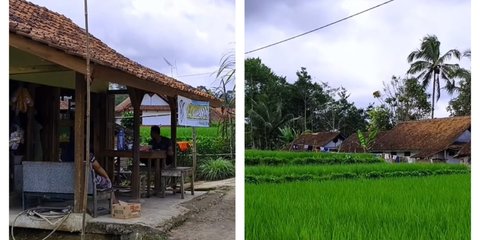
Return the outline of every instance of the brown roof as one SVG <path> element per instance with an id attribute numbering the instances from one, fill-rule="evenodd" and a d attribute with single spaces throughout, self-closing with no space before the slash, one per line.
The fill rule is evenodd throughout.
<path id="1" fill-rule="evenodd" d="M 228 119 L 228 117 L 233 118 L 234 118 L 235 114 L 235 109 L 233 108 L 223 108 L 223 111 L 221 107 L 217 107 L 215 108 L 210 108 L 210 120 L 214 122 L 218 122 L 222 120 Z"/>
<path id="2" fill-rule="evenodd" d="M 357 133 L 353 133 L 349 136 L 343 141 L 339 150 L 339 152 L 364 152 L 364 150 L 361 146 L 359 141 Z M 383 131 L 378 133 L 376 139 L 380 138 L 382 136 L 387 132 L 385 131 Z M 375 147 L 375 142 L 374 145 L 373 147 Z M 366 134 L 366 132 L 363 133 Z"/>
<path id="3" fill-rule="evenodd" d="M 9 25 L 10 33 L 20 35 L 62 51 L 68 54 L 80 57 L 85 59 L 85 31 L 74 23 L 69 18 L 43 7 L 21 0 L 9 0 Z M 200 91 L 184 83 L 148 68 L 141 65 L 129 59 L 117 52 L 95 37 L 91 35 L 90 42 L 91 62 L 122 71 L 133 76 L 178 90 L 182 92 L 187 96 L 199 98 L 203 100 L 216 102 L 220 101 L 210 94 Z"/>
<path id="4" fill-rule="evenodd" d="M 301 134 L 298 138 L 293 141 L 292 144 L 308 145 L 317 146 L 323 146 L 334 140 L 338 138 L 342 138 L 343 140 L 343 136 L 338 132 L 318 132 L 316 133 L 305 133 Z"/>
<path id="5" fill-rule="evenodd" d="M 471 128 L 471 120 L 470 115 L 466 117 L 455 117 L 403 122 L 396 125 L 392 130 L 388 131 L 383 135 L 377 139 L 372 151 L 379 151 L 386 150 L 397 151 L 408 150 L 406 151 L 416 150 L 421 152 L 417 156 L 426 157 L 430 156 L 446 149 L 455 142 L 456 139 L 463 133 Z"/>
<path id="6" fill-rule="evenodd" d="M 471 145 L 470 141 L 467 145 L 466 143 L 455 156 L 456 157 L 466 157 L 471 156 Z"/>
<path id="7" fill-rule="evenodd" d="M 130 98 L 129 97 L 127 98 L 115 107 L 115 112 L 118 113 L 124 112 L 127 111 L 133 111 L 133 108 L 131 104 Z M 140 108 L 141 111 L 170 111 L 170 107 L 167 105 L 141 105 Z"/>

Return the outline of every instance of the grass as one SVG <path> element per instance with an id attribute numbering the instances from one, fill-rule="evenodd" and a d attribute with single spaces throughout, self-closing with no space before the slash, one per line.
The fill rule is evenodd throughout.
<path id="1" fill-rule="evenodd" d="M 437 175 L 461 173 L 466 173 L 470 172 L 470 168 L 464 165 L 456 164 L 398 164 L 379 163 L 375 164 L 360 164 L 338 165 L 313 165 L 301 166 L 297 165 L 275 166 L 245 166 L 245 178 L 247 183 L 277 183 L 297 181 L 316 180 L 324 180 L 344 178 L 377 178 L 388 177 L 411 176 L 418 176 Z"/>
<path id="2" fill-rule="evenodd" d="M 274 184 L 246 184 L 245 195 L 245 233 L 246 239 L 387 239 L 470 239 L 470 173 L 444 176 L 433 176 L 418 178 L 408 177 L 373 180 L 352 180 Z"/>
<path id="3" fill-rule="evenodd" d="M 230 161 L 225 159 L 219 158 L 215 159 L 211 159 L 204 162 L 200 164 L 198 169 L 200 177 L 206 180 L 217 180 L 226 179 L 234 176 L 235 174 L 235 168 L 234 164 Z"/>
<path id="4" fill-rule="evenodd" d="M 310 164 L 342 164 L 365 163 L 375 163 L 384 162 L 381 158 L 373 154 L 367 153 L 345 153 L 323 152 L 300 152 L 278 151 L 252 150 L 245 150 L 245 165 L 271 165 L 294 164 L 301 165 Z"/>

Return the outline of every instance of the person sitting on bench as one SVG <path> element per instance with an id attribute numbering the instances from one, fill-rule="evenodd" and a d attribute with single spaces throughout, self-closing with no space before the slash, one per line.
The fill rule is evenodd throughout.
<path id="1" fill-rule="evenodd" d="M 112 183 L 107 173 L 96 159 L 93 153 L 90 153 L 90 163 L 91 169 L 93 169 L 95 173 L 94 180 L 98 190 L 105 190 L 113 188 L 112 187 Z"/>

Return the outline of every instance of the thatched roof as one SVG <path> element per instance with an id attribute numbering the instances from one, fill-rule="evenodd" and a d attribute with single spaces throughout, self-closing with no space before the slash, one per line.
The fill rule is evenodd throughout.
<path id="1" fill-rule="evenodd" d="M 340 132 L 318 132 L 316 133 L 304 133 L 302 134 L 296 139 L 292 142 L 292 145 L 306 145 L 319 146 L 323 146 L 327 144 L 332 141 L 338 140 L 339 139 L 343 140 L 344 138 L 341 134 Z"/>
<path id="2" fill-rule="evenodd" d="M 22 36 L 68 54 L 85 59 L 86 57 L 86 45 L 85 30 L 81 28 L 70 19 L 62 15 L 40 6 L 21 0 L 9 0 L 9 28 L 10 34 Z M 132 61 L 108 46 L 100 40 L 90 34 L 90 55 L 92 64 L 97 64 L 124 72 L 140 79 L 173 89 L 181 95 L 194 99 L 206 101 L 211 101 L 217 104 L 221 101 L 209 94 L 194 88 L 173 78 L 143 66 L 136 62 Z"/>
<path id="3" fill-rule="evenodd" d="M 342 143 L 341 148 L 340 146 L 339 152 L 363 152 L 364 150 L 361 146 L 359 141 L 357 133 L 353 133 L 345 139 Z M 387 132 L 385 131 L 383 131 L 378 133 L 376 139 L 380 138 L 382 136 Z M 365 131 L 364 134 L 367 134 Z"/>
<path id="4" fill-rule="evenodd" d="M 428 157 L 446 149 L 453 144 L 458 137 L 471 127 L 471 119 L 468 115 L 467 117 L 455 117 L 403 122 L 396 125 L 392 130 L 388 131 L 383 135 L 377 139 L 372 151 L 420 151 L 420 153 L 412 157 Z"/>

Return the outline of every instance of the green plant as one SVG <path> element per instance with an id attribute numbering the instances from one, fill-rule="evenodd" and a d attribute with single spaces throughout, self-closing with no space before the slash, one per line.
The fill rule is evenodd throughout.
<path id="1" fill-rule="evenodd" d="M 218 159 L 213 159 L 205 161 L 204 163 L 200 164 L 199 168 L 199 172 L 200 176 L 201 177 L 207 180 L 219 180 L 228 178 L 234 176 L 235 172 L 235 168 L 232 162 L 221 158 L 216 158 Z"/>
<path id="2" fill-rule="evenodd" d="M 384 162 L 382 158 L 370 153 L 347 153 L 325 152 L 300 152 L 278 151 L 252 150 L 245 150 L 245 165 L 286 165 L 303 165 L 308 164 L 312 165 L 317 164 L 343 164 L 366 163 L 380 163 Z"/>
<path id="3" fill-rule="evenodd" d="M 294 182 L 279 184 L 266 183 L 262 184 L 245 184 L 245 239 L 356 239 L 360 240 L 383 239 L 470 239 L 471 225 L 470 174 L 456 174 L 439 176 L 344 180 L 314 182 L 310 181 Z M 308 181 L 309 176 L 302 177 Z"/>
<path id="4" fill-rule="evenodd" d="M 121 125 L 127 129 L 133 129 L 134 121 L 133 116 L 133 112 L 129 111 L 122 113 Z"/>
<path id="5" fill-rule="evenodd" d="M 277 183 L 294 182 L 307 180 L 312 181 L 317 181 L 341 179 L 366 179 L 381 178 L 404 177 L 417 177 L 435 175 L 440 175 L 463 174 L 470 173 L 469 167 L 464 165 L 456 164 L 392 164 L 381 163 L 377 164 L 361 164 L 327 165 L 293 165 L 271 166 L 245 166 L 245 179 L 246 183 Z"/>

